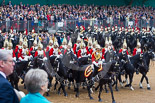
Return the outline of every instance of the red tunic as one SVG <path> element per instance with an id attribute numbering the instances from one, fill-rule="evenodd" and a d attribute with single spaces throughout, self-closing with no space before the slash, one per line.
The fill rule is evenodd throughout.
<path id="1" fill-rule="evenodd" d="M 23 60 L 25 58 L 22 56 L 26 56 L 25 55 L 29 56 L 31 55 L 31 54 L 29 49 L 27 48 L 26 47 L 26 52 L 24 49 L 20 49 L 18 55 L 18 59 L 20 56 Z M 28 53 L 29 54 L 27 54 L 27 53 Z"/>
<path id="2" fill-rule="evenodd" d="M 74 54 L 75 56 L 76 54 L 76 53 L 72 48 L 71 50 Z M 66 48 L 64 51 L 64 55 L 67 51 L 67 50 Z"/>
<path id="3" fill-rule="evenodd" d="M 22 49 L 20 45 L 16 45 L 15 52 L 15 53 L 18 52 L 19 49 Z M 19 46 L 20 46 L 20 47 L 19 48 Z"/>
<path id="4" fill-rule="evenodd" d="M 60 49 L 57 49 L 51 48 L 50 53 L 49 51 L 49 56 L 56 55 L 60 55 L 61 54 Z"/>
<path id="5" fill-rule="evenodd" d="M 95 61 L 96 63 L 96 56 L 95 58 L 96 52 L 93 52 L 92 55 L 92 62 Z M 103 54 L 101 52 L 100 55 L 101 56 L 100 60 L 105 59 Z"/>
<path id="6" fill-rule="evenodd" d="M 77 57 L 80 58 L 81 57 L 89 54 L 89 51 L 85 48 L 83 49 L 78 50 Z"/>
<path id="7" fill-rule="evenodd" d="M 120 49 L 119 52 L 120 53 L 124 50 L 122 49 Z M 127 55 L 129 55 L 128 50 L 126 50 Z"/>
<path id="8" fill-rule="evenodd" d="M 137 54 L 137 48 L 134 48 L 133 52 L 133 56 Z M 141 55 L 143 53 L 141 49 Z"/>
<path id="9" fill-rule="evenodd" d="M 39 55 L 44 55 L 42 56 L 46 57 L 45 52 L 44 50 L 39 51 L 41 50 L 37 50 L 35 53 L 34 57 L 37 57 Z"/>

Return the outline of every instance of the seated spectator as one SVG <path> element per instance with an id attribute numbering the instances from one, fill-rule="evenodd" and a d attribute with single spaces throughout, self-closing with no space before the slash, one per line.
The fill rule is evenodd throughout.
<path id="1" fill-rule="evenodd" d="M 43 70 L 39 69 L 33 69 L 29 70 L 25 76 L 25 80 L 24 78 L 25 82 L 26 88 L 27 89 L 29 93 L 23 98 L 22 98 L 20 103 L 52 103 L 49 101 L 44 97 L 43 98 L 43 94 L 47 91 L 48 82 L 48 78 L 46 77 L 48 77 L 47 73 Z"/>

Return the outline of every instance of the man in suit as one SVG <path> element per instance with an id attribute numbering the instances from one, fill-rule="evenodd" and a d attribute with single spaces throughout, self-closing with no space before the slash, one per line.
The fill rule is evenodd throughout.
<path id="1" fill-rule="evenodd" d="M 15 63 L 14 64 L 12 56 L 8 51 L 0 49 L 0 103 L 19 103 L 19 101 L 16 94 L 15 93 L 14 89 L 13 88 L 10 83 L 6 78 L 8 76 L 13 72 L 13 70 Z"/>

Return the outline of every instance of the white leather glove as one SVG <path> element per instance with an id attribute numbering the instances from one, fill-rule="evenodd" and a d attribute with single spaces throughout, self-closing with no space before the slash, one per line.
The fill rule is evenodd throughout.
<path id="1" fill-rule="evenodd" d="M 101 65 L 102 65 L 102 61 L 99 61 L 98 64 Z"/>
<path id="2" fill-rule="evenodd" d="M 47 57 L 45 57 L 44 56 L 43 61 L 46 61 L 47 59 Z"/>
<path id="3" fill-rule="evenodd" d="M 128 55 L 128 59 L 129 58 L 132 56 Z"/>
<path id="4" fill-rule="evenodd" d="M 71 64 L 75 63 L 73 62 L 75 61 L 70 61 Z"/>
<path id="5" fill-rule="evenodd" d="M 14 57 L 13 60 L 16 61 L 16 57 Z"/>
<path id="6" fill-rule="evenodd" d="M 20 60 L 22 61 L 22 58 L 20 56 L 19 59 Z"/>
<path id="7" fill-rule="evenodd" d="M 23 60 L 26 61 L 28 61 L 29 57 L 30 56 L 25 56 Z"/>
<path id="8" fill-rule="evenodd" d="M 105 59 L 102 59 L 103 64 L 105 61 Z"/>
<path id="9" fill-rule="evenodd" d="M 54 55 L 49 56 L 52 57 Z"/>
<path id="10" fill-rule="evenodd" d="M 98 62 L 97 64 L 94 60 L 93 63 L 93 64 L 98 67 Z"/>

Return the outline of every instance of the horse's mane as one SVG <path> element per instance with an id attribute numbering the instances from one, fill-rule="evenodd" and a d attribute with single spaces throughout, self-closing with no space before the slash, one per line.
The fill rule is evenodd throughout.
<path id="1" fill-rule="evenodd" d="M 139 58 L 140 54 L 137 54 L 131 57 L 130 58 L 131 60 Z"/>

